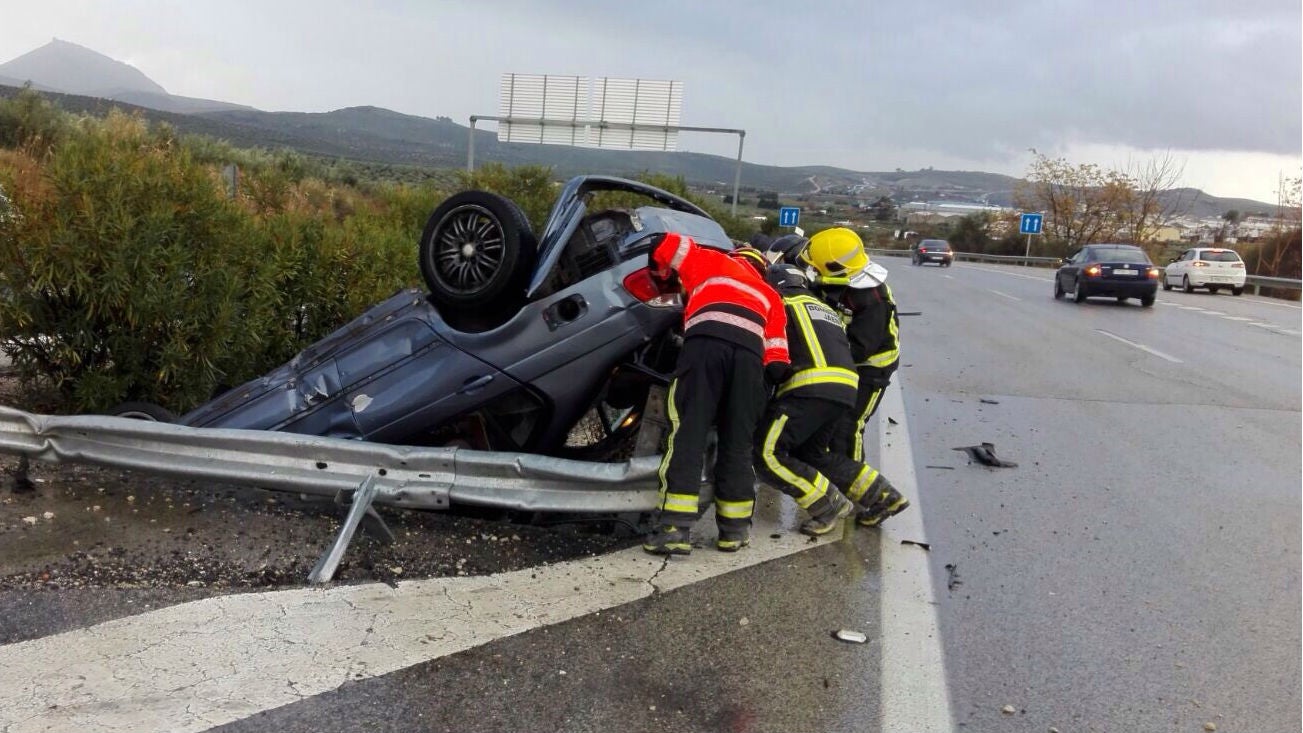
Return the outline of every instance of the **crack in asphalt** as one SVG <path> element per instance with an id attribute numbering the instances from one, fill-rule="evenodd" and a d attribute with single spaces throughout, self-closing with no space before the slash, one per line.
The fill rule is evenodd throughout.
<path id="1" fill-rule="evenodd" d="M 667 556 L 662 559 L 660 568 L 648 578 L 646 582 L 652 587 L 652 591 L 651 596 L 655 596 L 663 592 L 655 582 L 659 575 L 668 568 L 668 565 L 672 558 L 672 556 Z"/>

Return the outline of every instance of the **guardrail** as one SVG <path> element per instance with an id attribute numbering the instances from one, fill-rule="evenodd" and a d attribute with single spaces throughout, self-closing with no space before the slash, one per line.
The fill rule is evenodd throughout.
<path id="1" fill-rule="evenodd" d="M 960 252 L 955 251 L 955 259 L 961 261 L 984 262 L 1056 268 L 1062 260 L 1055 257 L 1031 257 Z M 1298 279 L 1251 275 L 1246 275 L 1246 287 L 1254 294 L 1260 294 L 1261 288 L 1269 288 L 1296 291 L 1303 291 L 1303 281 Z M 910 257 L 912 253 L 906 249 L 865 249 L 871 256 Z"/>

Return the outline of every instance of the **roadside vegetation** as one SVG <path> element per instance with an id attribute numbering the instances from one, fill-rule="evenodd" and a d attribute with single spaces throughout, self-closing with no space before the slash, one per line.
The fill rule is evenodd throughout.
<path id="1" fill-rule="evenodd" d="M 102 118 L 65 113 L 31 90 L 0 103 L 0 347 L 25 387 L 47 389 L 58 411 L 102 411 L 131 399 L 154 402 L 179 412 L 201 404 L 218 391 L 264 373 L 401 288 L 421 285 L 414 252 L 427 216 L 449 193 L 469 187 L 491 190 L 516 200 L 539 231 L 554 201 L 557 183 L 550 168 L 486 166 L 472 174 L 322 160 L 287 151 L 240 149 L 210 138 L 178 134 L 174 128 L 115 111 Z M 731 218 L 719 203 L 690 193 L 683 180 L 646 173 L 645 180 L 695 201 L 721 220 L 731 235 L 743 240 L 754 231 L 751 220 Z"/>

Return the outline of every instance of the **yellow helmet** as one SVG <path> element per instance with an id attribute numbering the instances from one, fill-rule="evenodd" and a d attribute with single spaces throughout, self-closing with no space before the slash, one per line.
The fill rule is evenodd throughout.
<path id="1" fill-rule="evenodd" d="M 824 277 L 848 277 L 858 273 L 868 264 L 869 260 L 860 237 L 852 230 L 842 227 L 838 227 L 820 231 L 810 238 L 808 247 L 800 254 L 801 260 L 812 266 Z"/>

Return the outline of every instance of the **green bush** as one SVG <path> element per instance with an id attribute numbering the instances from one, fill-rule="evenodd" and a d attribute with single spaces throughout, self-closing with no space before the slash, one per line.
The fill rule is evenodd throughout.
<path id="1" fill-rule="evenodd" d="M 116 113 L 101 121 L 84 119 L 46 156 L 39 185 L 18 177 L 3 180 L 18 214 L 0 227 L 0 283 L 7 295 L 0 303 L 0 331 L 6 351 L 25 380 L 49 379 L 77 410 L 104 409 L 124 399 L 147 399 L 183 408 L 204 399 L 223 375 L 240 371 L 258 346 L 277 299 L 270 287 L 268 264 L 239 209 L 226 199 L 206 170 L 194 164 L 166 131 L 150 132 L 142 122 Z"/>

